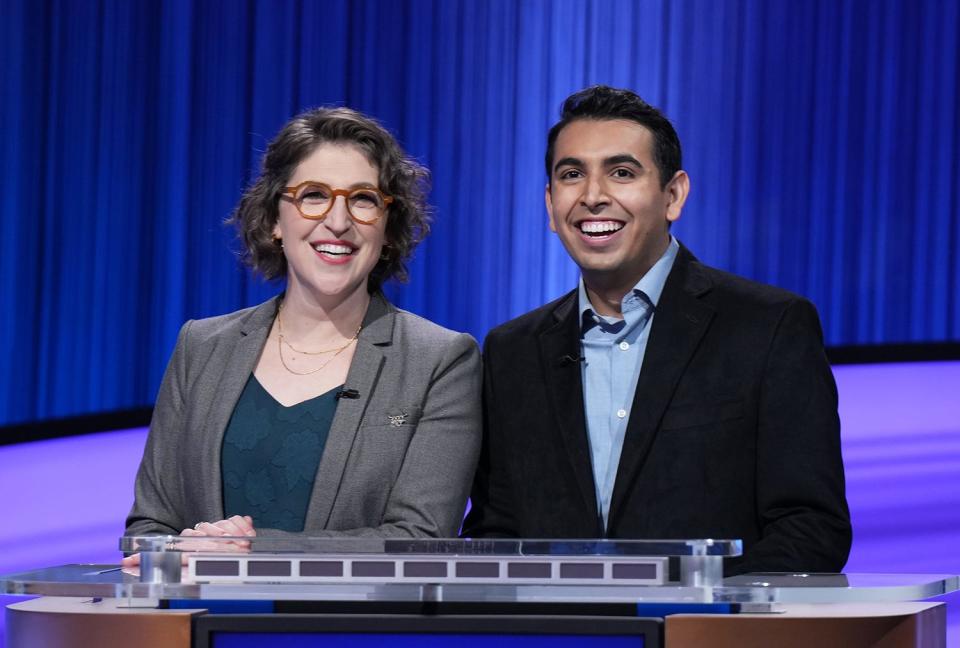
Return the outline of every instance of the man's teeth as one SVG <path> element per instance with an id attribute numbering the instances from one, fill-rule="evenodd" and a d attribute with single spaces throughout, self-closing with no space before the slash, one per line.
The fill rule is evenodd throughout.
<path id="1" fill-rule="evenodd" d="M 594 234 L 612 232 L 618 231 L 624 227 L 624 223 L 613 221 L 585 221 L 580 224 L 580 228 L 583 233 Z"/>
<path id="2" fill-rule="evenodd" d="M 318 244 L 313 246 L 317 252 L 339 255 L 352 253 L 353 249 L 350 247 L 345 245 L 329 244 Z"/>

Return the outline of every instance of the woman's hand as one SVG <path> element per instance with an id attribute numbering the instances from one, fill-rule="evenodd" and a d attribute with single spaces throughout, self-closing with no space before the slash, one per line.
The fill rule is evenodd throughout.
<path id="1" fill-rule="evenodd" d="M 236 515 L 227 519 L 216 522 L 199 522 L 191 529 L 185 529 L 181 532 L 180 536 L 208 536 L 215 537 L 222 536 L 245 537 L 253 537 L 257 536 L 251 516 L 242 516 Z"/>
<path id="2" fill-rule="evenodd" d="M 243 552 L 249 549 L 249 542 L 242 540 L 232 541 L 204 541 L 199 538 L 212 537 L 253 537 L 257 536 L 251 516 L 236 516 L 215 522 L 198 522 L 194 528 L 182 530 L 180 537 L 197 538 L 197 540 L 183 541 L 178 545 L 178 549 L 182 551 L 181 556 L 182 564 L 187 565 L 187 552 L 198 552 L 202 551 L 217 552 Z M 126 568 L 140 566 L 140 553 L 122 558 L 120 566 Z"/>

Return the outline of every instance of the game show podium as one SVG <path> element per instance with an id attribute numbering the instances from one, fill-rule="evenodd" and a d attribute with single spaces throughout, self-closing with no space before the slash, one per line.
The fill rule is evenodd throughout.
<path id="1" fill-rule="evenodd" d="M 0 577 L 0 592 L 41 597 L 7 607 L 7 645 L 12 648 L 27 646 L 235 647 L 280 645 L 337 647 L 388 644 L 395 646 L 579 647 L 790 646 L 945 646 L 944 604 L 921 601 L 958 589 L 957 576 L 885 574 L 752 574 L 723 579 L 723 559 L 741 554 L 739 540 L 634 541 L 532 540 L 410 540 L 302 538 L 203 539 L 168 536 L 121 538 L 121 551 L 140 553 L 141 568 L 125 571 L 114 565 L 67 565 Z"/>

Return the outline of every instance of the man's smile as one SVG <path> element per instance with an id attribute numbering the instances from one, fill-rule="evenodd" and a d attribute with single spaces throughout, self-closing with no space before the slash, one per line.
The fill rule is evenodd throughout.
<path id="1" fill-rule="evenodd" d="M 620 230 L 625 226 L 625 222 L 609 219 L 603 220 L 587 220 L 581 221 L 575 225 L 583 234 L 591 237 L 608 235 L 616 232 Z"/>

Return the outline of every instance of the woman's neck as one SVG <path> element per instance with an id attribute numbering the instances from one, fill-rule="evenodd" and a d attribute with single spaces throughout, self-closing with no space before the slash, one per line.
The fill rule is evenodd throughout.
<path id="1" fill-rule="evenodd" d="M 349 338 L 354 336 L 366 313 L 370 300 L 365 284 L 361 284 L 353 291 L 345 295 L 316 295 L 295 285 L 289 285 L 282 302 L 282 322 L 285 336 L 300 343 L 315 341 L 321 343 L 337 338 Z"/>

